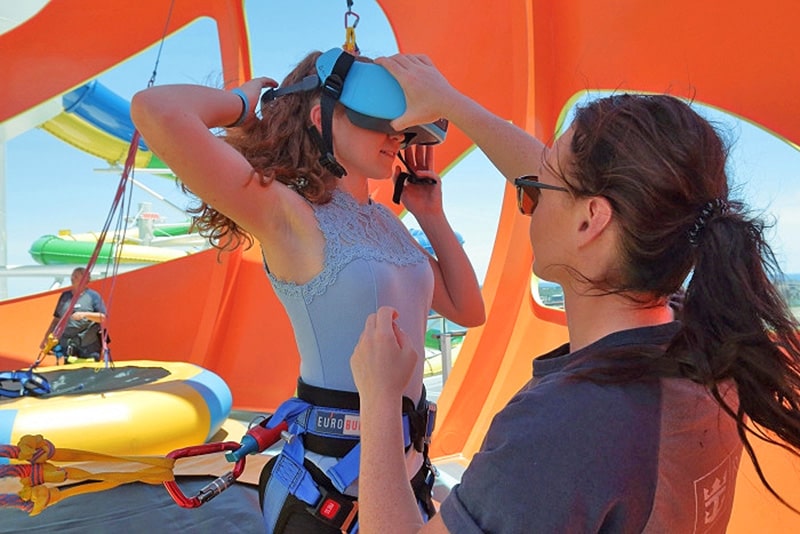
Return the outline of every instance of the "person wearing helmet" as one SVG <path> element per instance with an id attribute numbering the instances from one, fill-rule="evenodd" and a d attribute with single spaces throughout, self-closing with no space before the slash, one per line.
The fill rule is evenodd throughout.
<path id="1" fill-rule="evenodd" d="M 192 212 L 199 230 L 221 251 L 260 243 L 267 277 L 290 318 L 301 359 L 297 395 L 282 405 L 267 424 L 287 423 L 291 438 L 262 474 L 264 525 L 269 532 L 336 532 L 357 530 L 356 505 L 359 447 L 359 400 L 348 361 L 368 316 L 386 304 L 401 310 L 403 329 L 411 336 L 419 363 L 405 390 L 403 403 L 407 473 L 428 516 L 434 513 L 430 500 L 431 473 L 425 457 L 435 406 L 426 402 L 422 379 L 425 330 L 430 309 L 467 328 L 482 324 L 486 315 L 476 275 L 444 213 L 439 175 L 434 172 L 433 145 L 444 140 L 447 123 L 440 121 L 396 131 L 389 124 L 406 110 L 402 88 L 386 70 L 370 60 L 333 49 L 324 53 L 312 52 L 279 85 L 269 77 L 254 78 L 231 92 L 197 85 L 173 85 L 150 87 L 133 96 L 131 116 L 150 149 L 167 163 L 188 191 L 200 198 Z M 371 200 L 368 179 L 393 180 L 401 185 L 409 176 L 399 197 L 430 240 L 436 255 L 425 253 L 391 210 Z M 403 150 L 407 167 L 404 173 L 396 162 Z M 216 135 L 209 129 L 225 127 L 223 135 Z"/>

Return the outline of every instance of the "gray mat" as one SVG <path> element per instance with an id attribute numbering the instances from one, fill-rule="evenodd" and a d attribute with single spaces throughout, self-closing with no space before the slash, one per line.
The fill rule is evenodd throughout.
<path id="1" fill-rule="evenodd" d="M 261 513 L 258 502 L 257 488 L 249 485 L 235 484 L 210 501 L 195 509 L 181 508 L 174 502 L 162 485 L 131 483 L 109 490 L 71 497 L 55 504 L 33 517 L 22 511 L 10 508 L 0 508 L 0 533 L 115 534 L 140 533 L 153 534 L 183 532 L 189 534 L 250 534 L 264 532 Z M 214 478 L 208 477 L 178 477 L 177 482 L 186 496 L 193 496 Z"/>

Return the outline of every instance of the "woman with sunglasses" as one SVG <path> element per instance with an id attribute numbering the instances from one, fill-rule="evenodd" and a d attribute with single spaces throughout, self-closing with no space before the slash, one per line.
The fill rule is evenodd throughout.
<path id="1" fill-rule="evenodd" d="M 360 483 L 360 522 L 363 532 L 724 532 L 730 516 L 737 471 L 743 450 L 754 463 L 763 483 L 779 500 L 763 475 L 751 446 L 754 439 L 783 442 L 796 454 L 800 449 L 800 352 L 797 323 L 775 285 L 778 267 L 762 232 L 763 224 L 747 214 L 742 203 L 729 197 L 725 146 L 714 128 L 681 100 L 665 95 L 616 95 L 592 102 L 579 109 L 571 126 L 549 148 L 453 89 L 425 56 L 395 56 L 377 60 L 397 77 L 409 98 L 409 112 L 393 125 L 441 115 L 465 131 L 517 187 L 520 211 L 531 217 L 530 238 L 535 254 L 533 270 L 540 278 L 561 284 L 564 292 L 569 342 L 533 360 L 533 377 L 495 417 L 480 449 L 434 519 L 423 527 L 408 488 L 388 484 L 403 468 L 392 444 L 399 439 L 398 399 L 414 362 L 407 335 L 398 321 L 403 313 L 386 307 L 369 317 L 351 363 L 362 400 L 362 469 Z M 683 284 L 687 284 L 677 322 L 669 303 Z"/>
<path id="2" fill-rule="evenodd" d="M 392 97 L 403 92 L 389 73 L 366 58 L 353 58 L 337 48 L 324 53 L 312 52 L 286 77 L 280 89 L 266 93 L 258 117 L 255 111 L 263 90 L 278 85 L 269 78 L 254 78 L 231 92 L 195 85 L 156 86 L 137 93 L 132 102 L 132 118 L 150 148 L 172 169 L 185 187 L 201 199 L 193 211 L 198 228 L 222 251 L 260 243 L 268 278 L 290 317 L 301 358 L 298 394 L 269 425 L 286 421 L 293 436 L 290 452 L 276 457 L 282 475 L 294 467 L 298 479 L 315 481 L 310 489 L 296 493 L 297 488 L 274 488 L 287 477 L 272 480 L 272 463 L 266 469 L 265 527 L 271 532 L 339 532 L 354 521 L 357 467 L 330 479 L 341 458 L 353 452 L 357 461 L 358 431 L 343 432 L 340 421 L 357 422 L 359 402 L 348 362 L 367 316 L 383 304 L 403 310 L 402 328 L 410 334 L 417 362 L 403 393 L 410 405 L 405 416 L 427 415 L 423 384 L 424 338 L 430 309 L 467 328 L 484 322 L 484 307 L 475 273 L 443 212 L 440 180 L 433 170 L 433 147 L 414 145 L 404 151 L 409 170 L 434 184 L 406 183 L 401 199 L 431 241 L 436 257 L 427 254 L 393 213 L 370 198 L 368 179 L 397 179 L 401 170 L 394 165 L 402 147 L 415 142 L 426 132 L 387 130 L 386 116 L 370 117 L 370 105 L 396 107 Z M 414 481 L 421 502 L 429 501 L 431 476 L 423 459 L 422 436 L 411 435 L 415 446 L 404 445 L 407 471 L 401 478 Z M 328 103 L 321 87 L 335 72 L 343 82 L 339 99 Z M 339 498 L 335 505 L 349 512 L 325 516 L 323 494 Z M 312 419 L 324 408 L 325 417 L 315 430 L 298 422 Z M 224 135 L 215 135 L 209 129 L 225 127 Z"/>

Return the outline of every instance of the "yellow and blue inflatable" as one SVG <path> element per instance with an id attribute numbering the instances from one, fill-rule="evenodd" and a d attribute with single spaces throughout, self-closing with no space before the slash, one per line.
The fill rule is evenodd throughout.
<path id="1" fill-rule="evenodd" d="M 42 434 L 59 448 L 85 449 L 112 455 L 163 455 L 176 449 L 209 441 L 219 430 L 231 411 L 232 396 L 228 385 L 215 373 L 191 363 L 138 360 L 123 362 L 107 369 L 102 362 L 36 368 L 37 375 L 46 379 L 53 391 L 45 395 L 0 399 L 0 443 L 13 444 L 26 434 Z"/>

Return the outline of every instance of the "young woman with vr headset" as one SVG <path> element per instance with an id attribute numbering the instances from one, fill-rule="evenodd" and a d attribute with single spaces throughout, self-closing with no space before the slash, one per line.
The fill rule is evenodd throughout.
<path id="1" fill-rule="evenodd" d="M 424 454 L 433 423 L 423 386 L 424 339 L 430 308 L 466 328 L 484 322 L 484 305 L 474 270 L 443 212 L 440 179 L 433 170 L 433 144 L 443 141 L 446 125 L 440 121 L 395 132 L 388 123 L 406 110 L 402 89 L 388 71 L 366 59 L 333 49 L 325 53 L 313 52 L 300 62 L 279 87 L 271 78 L 255 78 L 230 92 L 197 85 L 155 86 L 134 95 L 131 111 L 135 123 L 150 148 L 171 168 L 187 189 L 201 200 L 193 211 L 198 228 L 221 250 L 260 243 L 268 279 L 290 317 L 301 358 L 297 396 L 280 407 L 268 424 L 289 423 L 285 450 L 266 466 L 262 482 L 265 527 L 272 532 L 336 532 L 357 530 L 358 423 L 359 401 L 348 362 L 368 315 L 387 304 L 401 311 L 403 329 L 409 333 L 417 358 L 412 378 L 404 390 L 405 462 L 423 511 L 430 516 L 430 470 Z M 368 179 L 406 181 L 400 198 L 432 243 L 435 258 L 424 251 L 394 214 L 370 198 Z M 407 174 L 395 163 L 404 148 Z M 225 128 L 224 135 L 215 135 L 210 128 Z"/>

